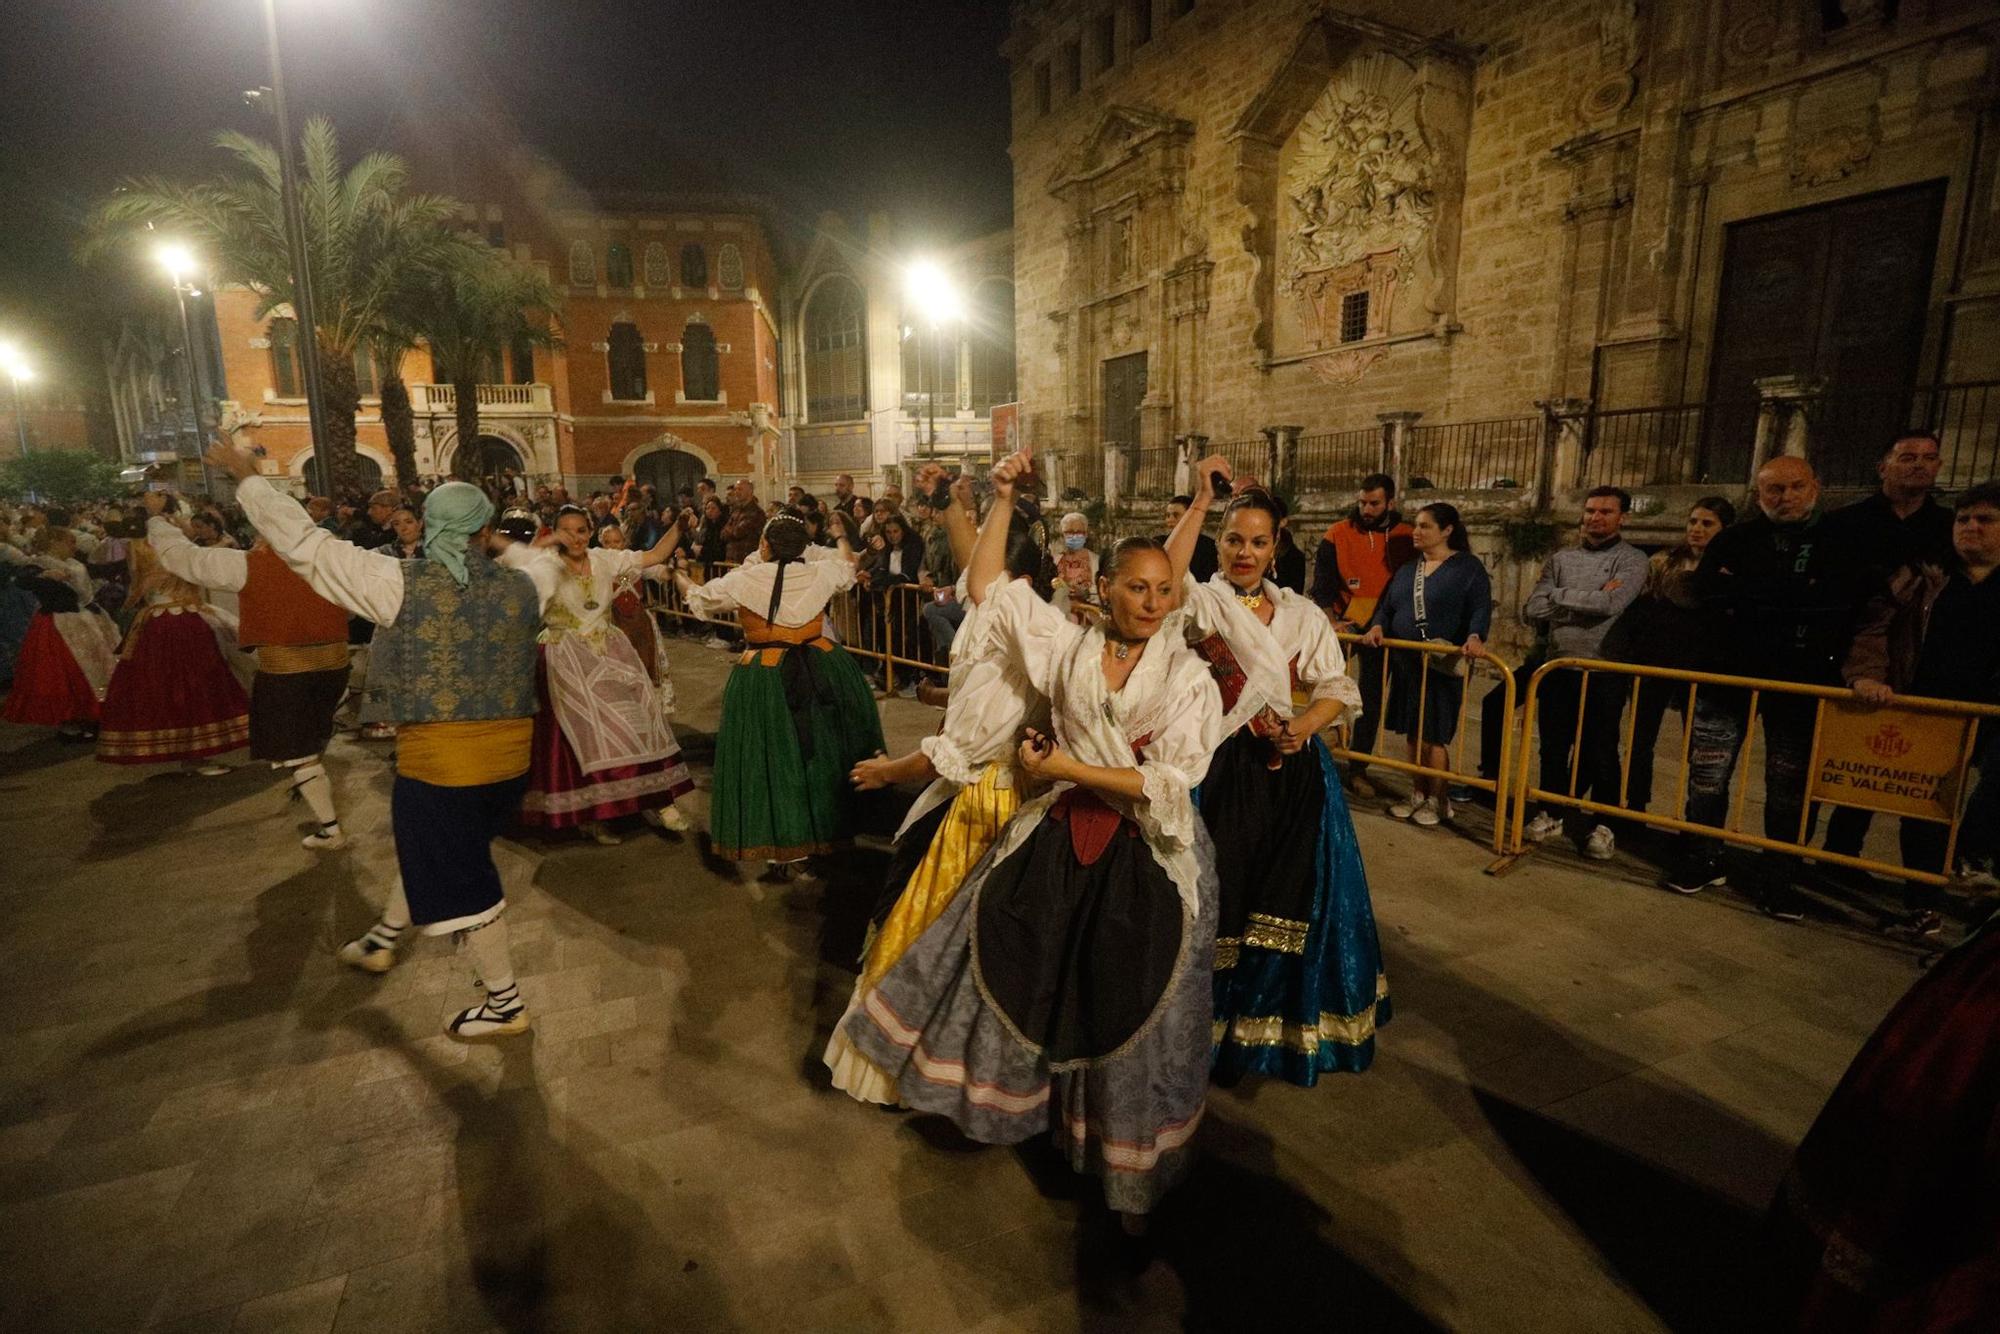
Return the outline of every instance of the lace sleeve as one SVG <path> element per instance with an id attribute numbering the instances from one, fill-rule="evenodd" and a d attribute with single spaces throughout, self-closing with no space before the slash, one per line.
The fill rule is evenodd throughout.
<path id="1" fill-rule="evenodd" d="M 1175 850 L 1190 845 L 1194 836 L 1192 789 L 1200 782 L 1222 737 L 1222 712 L 1219 694 L 1204 664 L 1190 654 L 1176 667 L 1171 688 L 1177 701 L 1170 720 L 1145 747 L 1140 767 L 1146 804 L 1135 813 L 1148 836 Z"/>

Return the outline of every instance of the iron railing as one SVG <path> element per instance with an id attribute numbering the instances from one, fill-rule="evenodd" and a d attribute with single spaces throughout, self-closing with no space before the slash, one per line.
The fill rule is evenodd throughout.
<path id="1" fill-rule="evenodd" d="M 1405 467 L 1409 490 L 1515 489 L 1532 487 L 1540 461 L 1545 424 L 1540 415 L 1413 427 L 1409 430 Z"/>
<path id="2" fill-rule="evenodd" d="M 1297 491 L 1347 490 L 1356 486 L 1361 478 L 1381 469 L 1383 435 L 1380 426 L 1342 431 L 1305 434 L 1298 438 L 1292 488 Z"/>

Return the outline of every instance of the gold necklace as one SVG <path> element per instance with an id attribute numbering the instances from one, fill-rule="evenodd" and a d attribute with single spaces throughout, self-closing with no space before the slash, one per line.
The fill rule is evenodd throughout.
<path id="1" fill-rule="evenodd" d="M 571 577 L 575 579 L 583 586 L 585 599 L 584 605 L 585 611 L 594 611 L 600 607 L 595 595 L 594 572 L 586 562 L 586 568 L 582 573 L 571 572 Z"/>
<path id="2" fill-rule="evenodd" d="M 1253 612 L 1261 608 L 1265 600 L 1265 595 L 1261 590 L 1253 594 L 1236 593 L 1236 598 L 1243 607 Z"/>

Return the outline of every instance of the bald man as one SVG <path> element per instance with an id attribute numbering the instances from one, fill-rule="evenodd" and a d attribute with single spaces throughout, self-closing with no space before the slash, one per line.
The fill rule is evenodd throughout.
<path id="1" fill-rule="evenodd" d="M 1707 617 L 1714 670 L 1728 674 L 1822 685 L 1841 685 L 1839 671 L 1858 613 L 1876 586 L 1869 553 L 1829 532 L 1819 503 L 1819 481 L 1805 459 L 1783 455 L 1766 463 L 1755 476 L 1756 515 L 1713 538 L 1695 574 L 1695 588 Z M 1799 838 L 1817 701 L 1810 697 L 1766 692 L 1756 710 L 1764 728 L 1764 835 L 1788 842 Z M 1686 820 L 1718 827 L 1727 819 L 1730 779 L 1748 729 L 1749 697 L 1742 691 L 1704 685 L 1697 696 L 1690 751 Z M 1759 856 L 1747 888 L 1769 915 L 1790 921 L 1803 917 L 1803 901 L 1796 888 L 1797 858 L 1787 853 Z M 1687 836 L 1664 884 L 1686 895 L 1724 881 L 1719 843 L 1709 837 Z"/>

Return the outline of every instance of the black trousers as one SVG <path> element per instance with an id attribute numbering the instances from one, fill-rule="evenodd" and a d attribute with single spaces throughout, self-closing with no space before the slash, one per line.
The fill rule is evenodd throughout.
<path id="1" fill-rule="evenodd" d="M 1357 645 L 1351 650 L 1359 665 L 1359 677 L 1362 700 L 1362 708 L 1353 726 L 1349 749 L 1362 754 L 1372 753 L 1379 730 L 1384 704 L 1384 665 L 1388 649 Z M 1362 762 L 1352 762 L 1357 769 Z"/>
<path id="2" fill-rule="evenodd" d="M 1575 747 L 1575 786 L 1572 795 L 1614 805 L 1618 803 L 1620 779 L 1619 737 L 1621 720 L 1629 686 L 1624 678 L 1593 675 L 1586 690 L 1583 672 L 1563 668 L 1544 677 L 1538 692 L 1539 787 L 1550 792 L 1570 793 L 1572 752 Z M 1565 832 L 1579 839 L 1604 820 L 1600 816 L 1571 808 L 1547 807 L 1563 814 Z"/>

